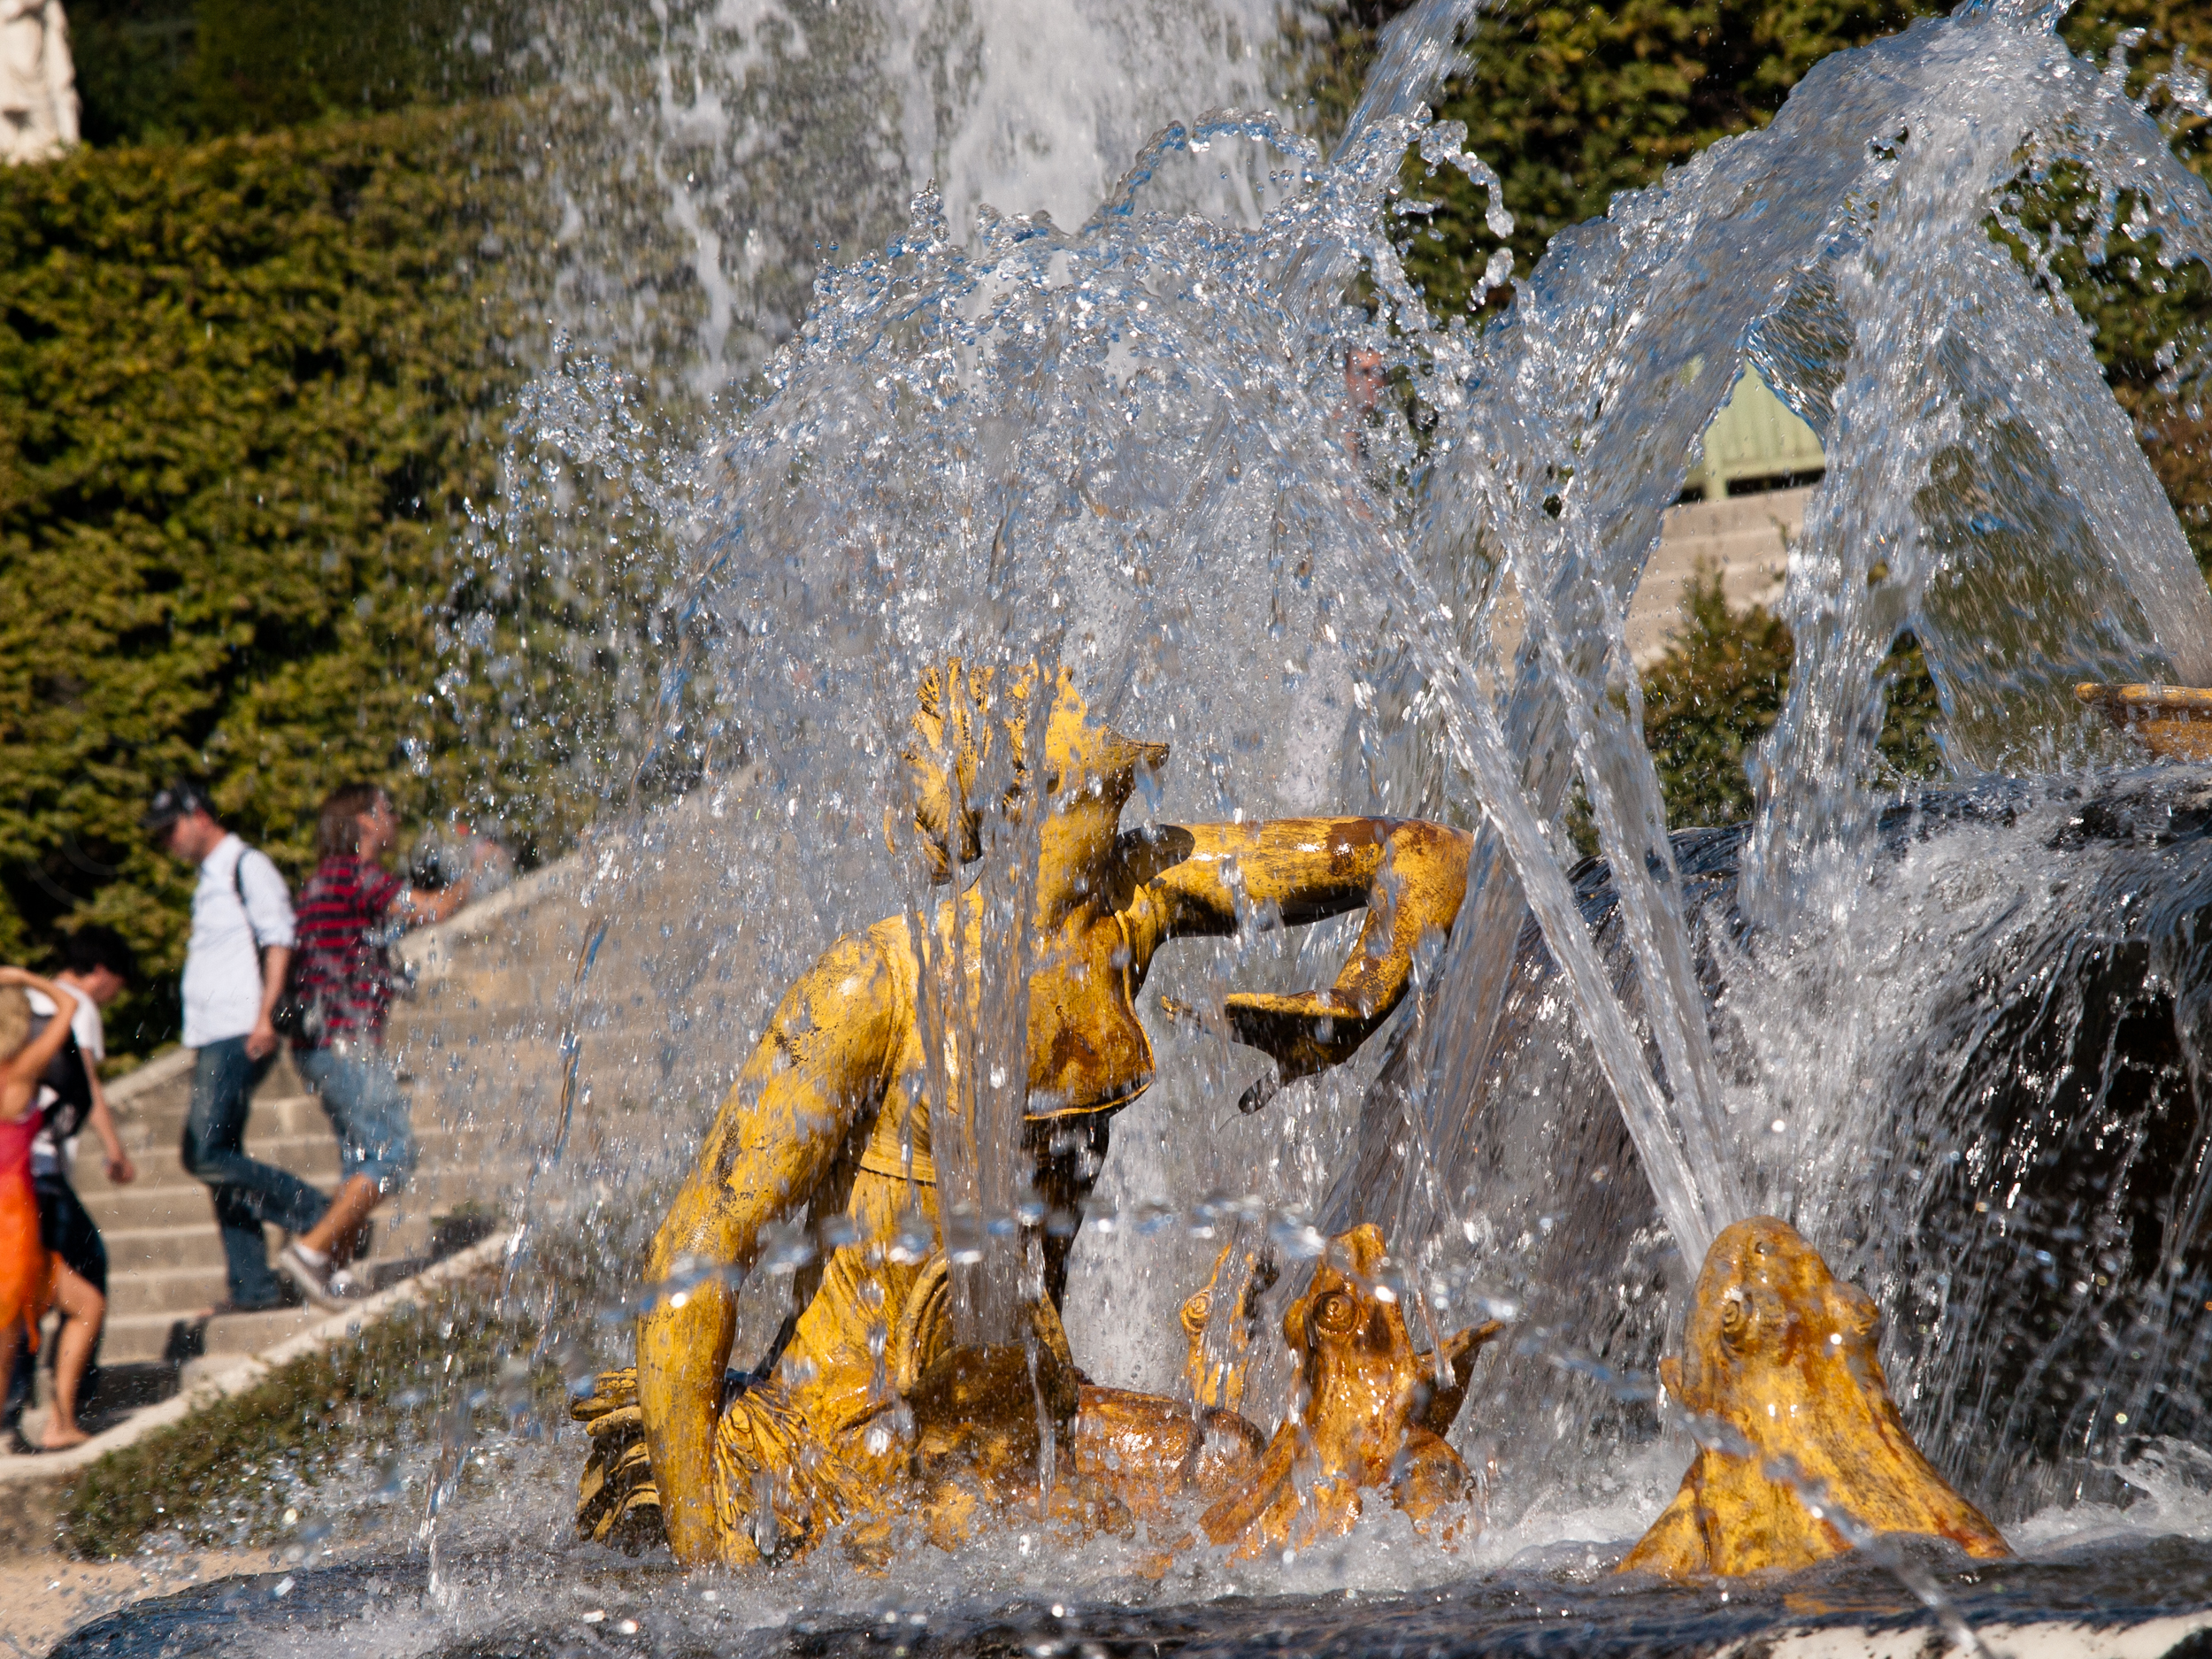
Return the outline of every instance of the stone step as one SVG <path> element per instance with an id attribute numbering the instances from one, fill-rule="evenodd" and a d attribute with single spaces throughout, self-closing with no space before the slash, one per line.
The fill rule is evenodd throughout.
<path id="1" fill-rule="evenodd" d="M 142 1114 L 160 1115 L 174 1111 L 180 1120 L 189 1102 L 193 1074 L 193 1056 L 188 1051 L 169 1050 L 153 1059 L 142 1069 L 111 1082 L 108 1090 L 111 1105 L 120 1121 Z M 305 1096 L 305 1087 L 287 1050 L 277 1061 L 255 1093 L 256 1102 Z"/>
<path id="2" fill-rule="evenodd" d="M 323 1310 L 309 1307 L 262 1313 L 223 1316 L 205 1321 L 202 1352 L 208 1356 L 234 1356 L 259 1353 L 330 1317 Z"/>
<path id="3" fill-rule="evenodd" d="M 104 1234 L 171 1228 L 212 1229 L 210 1188 L 196 1181 L 179 1181 L 154 1187 L 112 1187 L 96 1197 L 85 1195 L 86 1209 Z M 388 1200 L 379 1215 L 427 1214 L 473 1197 L 495 1202 L 510 1184 L 501 1171 L 448 1166 L 419 1171 L 405 1189 Z M 312 1183 L 327 1189 L 328 1180 Z"/>
<path id="4" fill-rule="evenodd" d="M 173 1317 L 184 1311 L 207 1308 L 227 1295 L 225 1269 L 220 1265 L 135 1271 L 121 1274 L 111 1274 L 109 1302 L 111 1323 L 137 1314 L 166 1312 Z"/>
<path id="5" fill-rule="evenodd" d="M 111 1317 L 165 1311 L 178 1315 L 208 1307 L 227 1295 L 227 1271 L 219 1237 L 211 1225 L 192 1232 L 178 1229 L 151 1235 L 191 1247 L 192 1260 L 158 1263 L 123 1257 L 110 1239 L 109 1311 Z M 392 1225 L 380 1211 L 367 1265 L 411 1259 L 429 1254 L 432 1234 L 431 1217 L 420 1214 Z M 272 1261 L 281 1244 L 281 1235 L 271 1228 L 266 1237 Z"/>
<path id="6" fill-rule="evenodd" d="M 171 1268 L 220 1266 L 224 1259 L 219 1237 L 211 1225 L 197 1227 L 171 1226 L 103 1230 L 103 1240 L 108 1255 L 111 1281 L 119 1274 Z"/>
<path id="7" fill-rule="evenodd" d="M 270 1133 L 257 1125 L 243 1141 L 246 1156 L 321 1183 L 336 1179 L 340 1163 L 337 1140 L 326 1123 L 303 1133 Z M 81 1144 L 72 1179 L 89 1208 L 96 1196 L 138 1189 L 198 1182 L 183 1169 L 180 1148 L 173 1145 L 129 1149 L 138 1179 L 120 1188 L 109 1180 L 96 1142 L 89 1149 Z M 459 1154 L 464 1141 L 451 1131 L 418 1129 L 419 1167 L 430 1168 Z"/>
<path id="8" fill-rule="evenodd" d="M 246 1134 L 288 1136 L 331 1133 L 330 1120 L 319 1098 L 307 1093 L 277 1094 L 266 1087 L 251 1101 Z M 189 1109 L 188 1096 L 169 1101 L 157 1100 L 134 1102 L 132 1109 L 117 1110 L 118 1127 L 125 1144 L 135 1156 L 139 1148 L 179 1146 Z M 403 1075 L 403 1088 L 408 1094 L 417 1132 L 441 1125 L 428 1118 L 429 1092 Z"/>
<path id="9" fill-rule="evenodd" d="M 260 1352 L 313 1325 L 328 1315 L 311 1307 L 204 1318 L 166 1312 L 110 1317 L 103 1340 L 101 1354 L 103 1363 L 141 1363 L 182 1360 L 192 1363 L 204 1356 L 239 1356 Z"/>
<path id="10" fill-rule="evenodd" d="M 222 1269 L 225 1260 L 220 1238 L 210 1221 L 198 1225 L 104 1231 L 103 1239 L 108 1253 L 111 1283 L 120 1275 L 177 1269 Z M 396 1221 L 396 1209 L 388 1205 L 374 1216 L 377 1256 L 416 1254 L 426 1246 L 433 1217 L 418 1211 Z M 280 1234 L 270 1232 L 273 1252 Z"/>
<path id="11" fill-rule="evenodd" d="M 184 1361 L 183 1385 L 189 1388 L 195 1363 L 260 1353 L 330 1317 L 319 1308 L 277 1308 L 263 1314 L 207 1314 L 221 1295 L 221 1269 L 214 1272 L 214 1293 L 175 1308 L 121 1312 L 111 1308 L 100 1344 L 101 1365 L 150 1365 L 165 1361 Z M 355 1265 L 380 1290 L 426 1264 L 426 1243 L 408 1255 L 387 1255 L 381 1250 L 362 1265 Z"/>
<path id="12" fill-rule="evenodd" d="M 248 1133 L 296 1135 L 329 1131 L 328 1119 L 316 1096 L 302 1093 L 278 1094 L 266 1087 L 250 1103 Z M 188 1094 L 171 1101 L 133 1102 L 131 1108 L 116 1110 L 118 1126 L 127 1147 L 135 1153 L 139 1147 L 173 1146 L 180 1141 L 184 1122 L 188 1113 Z"/>
<path id="13" fill-rule="evenodd" d="M 1780 596 L 1787 568 L 1789 548 L 1801 531 L 1804 510 L 1812 492 L 1809 487 L 1676 506 L 1666 512 L 1664 536 L 1651 556 L 1625 619 L 1628 641 L 1638 662 L 1647 663 L 1664 650 L 1680 624 L 1680 603 L 1689 580 L 1701 564 L 1715 565 L 1721 573 L 1724 595 L 1732 606 L 1773 605 Z"/>
<path id="14" fill-rule="evenodd" d="M 157 1187 L 202 1184 L 185 1170 L 179 1149 L 171 1147 L 131 1153 L 136 1179 L 120 1187 L 109 1179 L 96 1145 L 88 1150 L 81 1145 L 72 1180 L 87 1204 L 115 1195 Z M 340 1163 L 338 1142 L 326 1125 L 314 1133 L 293 1135 L 255 1134 L 243 1141 L 243 1151 L 250 1157 L 318 1181 L 334 1179 Z M 475 1162 L 481 1136 L 446 1130 L 417 1131 L 418 1170 L 434 1169 L 463 1156 Z"/>

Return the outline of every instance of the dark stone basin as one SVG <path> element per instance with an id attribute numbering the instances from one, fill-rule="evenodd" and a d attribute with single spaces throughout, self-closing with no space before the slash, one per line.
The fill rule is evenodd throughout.
<path id="1" fill-rule="evenodd" d="M 449 1568 L 465 1603 L 495 1578 L 515 1614 L 465 1618 L 461 1632 L 423 1639 L 418 1617 L 403 1640 L 383 1645 L 357 1625 L 373 1580 L 384 1603 L 419 1611 L 426 1574 L 418 1558 L 234 1578 L 137 1605 L 83 1627 L 52 1649 L 53 1659 L 186 1659 L 236 1647 L 261 1655 L 334 1651 L 330 1635 L 352 1624 L 350 1652 L 367 1636 L 382 1659 L 595 1659 L 600 1655 L 731 1655 L 759 1659 L 1194 1659 L 1262 1654 L 1292 1659 L 1402 1659 L 1537 1654 L 1620 1659 L 1699 1655 L 1786 1632 L 1856 1630 L 1899 1640 L 1900 1653 L 1937 1636 L 1933 1616 L 1883 1566 L 1849 1558 L 1781 1581 L 1684 1589 L 1512 1569 L 1406 1596 L 1239 1597 L 1169 1605 L 1027 1602 L 921 1610 L 900 1608 L 889 1584 L 878 1607 L 860 1599 L 870 1581 L 856 1579 L 855 1607 L 747 1630 L 741 1580 L 720 1580 L 725 1617 L 703 1617 L 692 1584 L 671 1570 L 626 1572 L 596 1586 L 605 1617 L 584 1624 L 567 1587 L 598 1576 L 580 1561 L 542 1591 L 493 1557 Z M 1941 1549 L 1914 1550 L 1911 1559 L 1970 1624 L 1997 1640 L 2027 1624 L 2086 1625 L 2104 1632 L 2212 1608 L 2212 1545 L 2175 1538 L 2126 1538 L 2032 1561 L 1977 1564 Z M 2141 1632 L 2146 1655 L 2212 1654 L 2212 1640 L 2180 1630 Z M 529 1609 L 559 1599 L 569 1611 Z"/>

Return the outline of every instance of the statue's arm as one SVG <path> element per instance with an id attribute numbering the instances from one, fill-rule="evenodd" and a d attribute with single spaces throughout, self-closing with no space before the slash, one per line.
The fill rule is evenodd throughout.
<path id="1" fill-rule="evenodd" d="M 1279 917 L 1288 926 L 1311 923 L 1363 906 L 1368 911 L 1354 951 L 1329 989 L 1288 994 L 1235 993 L 1224 999 L 1231 1035 L 1277 1059 L 1277 1085 L 1324 1070 L 1350 1056 L 1395 1008 L 1406 991 L 1416 947 L 1429 930 L 1448 932 L 1463 898 L 1471 836 L 1424 819 L 1294 818 L 1235 825 L 1187 826 L 1188 853 L 1143 885 L 1162 937 L 1233 934 L 1255 915 Z M 1245 1110 L 1261 1106 L 1275 1089 L 1263 1084 L 1246 1096 Z"/>
<path id="2" fill-rule="evenodd" d="M 671 1547 L 681 1563 L 710 1562 L 721 1554 L 710 1485 L 710 1458 L 735 1319 L 735 1283 L 755 1261 L 764 1227 L 802 1210 L 844 1148 L 861 1115 L 881 1102 L 905 1002 L 886 955 L 867 939 L 841 940 L 788 991 L 715 1119 L 694 1169 L 655 1239 L 649 1282 L 666 1287 L 639 1321 L 638 1390 L 646 1438 Z"/>

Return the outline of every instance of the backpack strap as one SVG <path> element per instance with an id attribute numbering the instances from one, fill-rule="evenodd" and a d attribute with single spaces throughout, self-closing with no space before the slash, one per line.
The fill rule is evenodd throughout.
<path id="1" fill-rule="evenodd" d="M 243 889 L 242 869 L 245 859 L 253 849 L 242 844 L 242 851 L 234 864 L 234 888 L 250 935 L 257 951 L 265 948 L 253 918 Z"/>

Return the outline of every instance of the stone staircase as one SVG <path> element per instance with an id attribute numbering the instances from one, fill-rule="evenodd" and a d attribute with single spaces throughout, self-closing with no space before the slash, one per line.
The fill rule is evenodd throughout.
<path id="1" fill-rule="evenodd" d="M 1626 622 L 1627 638 L 1635 661 L 1647 664 L 1665 651 L 1678 625 L 1680 604 L 1690 580 L 1701 564 L 1717 567 L 1727 602 L 1737 610 L 1757 604 L 1773 607 L 1781 597 L 1792 544 L 1801 533 L 1812 488 L 1802 487 L 1678 504 L 1665 512 L 1663 535 L 1632 599 Z"/>
<path id="2" fill-rule="evenodd" d="M 579 1038 L 577 1101 L 562 1178 L 542 1172 L 534 1191 L 540 1214 L 558 1210 L 557 1193 L 688 1156 L 706 1110 L 726 1085 L 730 1045 L 749 1042 L 762 990 L 743 956 L 725 949 L 736 928 L 708 902 L 727 870 L 728 819 L 752 784 L 735 778 L 721 791 L 646 821 L 595 833 L 578 851 L 403 942 L 419 987 L 396 1008 L 387 1048 L 408 1091 L 421 1160 L 409 1187 L 380 1208 L 367 1276 L 382 1288 L 513 1217 L 520 1196 L 559 1137 L 565 1032 Z M 173 1391 L 199 1366 L 262 1352 L 328 1317 L 309 1307 L 236 1316 L 210 1312 L 228 1293 L 207 1188 L 183 1171 L 179 1148 L 189 1099 L 192 1056 L 174 1050 L 111 1085 L 108 1094 L 138 1178 L 124 1187 L 109 1183 L 94 1140 L 83 1143 L 73 1179 L 110 1252 L 110 1307 L 100 1360 L 108 1375 L 93 1425 Z M 250 1154 L 331 1191 L 339 1174 L 334 1136 L 286 1055 L 256 1093 L 243 1144 Z M 590 972 L 580 979 L 578 965 L 595 933 L 600 945 Z M 703 1001 L 721 1012 L 697 1018 Z"/>
<path id="3" fill-rule="evenodd" d="M 324 1317 L 309 1308 L 210 1317 L 207 1310 L 227 1296 L 223 1255 L 206 1187 L 183 1171 L 179 1147 L 191 1090 L 189 1056 L 160 1060 L 110 1089 L 119 1132 L 138 1171 L 134 1183 L 110 1184 L 93 1142 L 73 1172 L 78 1192 L 103 1233 L 110 1258 L 109 1315 L 101 1350 L 104 1366 L 179 1365 L 201 1358 L 258 1352 Z M 459 1151 L 455 1133 L 425 1117 L 417 1090 L 417 1128 L 422 1159 L 414 1180 L 378 1211 L 374 1246 L 363 1268 L 374 1283 L 401 1277 L 432 1256 L 434 1244 L 455 1248 L 457 1229 L 449 1222 L 434 1234 L 434 1221 L 475 1200 L 491 1210 L 497 1194 L 485 1192 Z M 250 1156 L 296 1173 L 327 1192 L 338 1183 L 337 1145 L 319 1102 L 304 1090 L 287 1055 L 272 1071 L 255 1098 L 244 1144 Z M 272 1253 L 282 1238 L 271 1229 Z"/>

